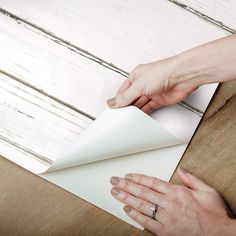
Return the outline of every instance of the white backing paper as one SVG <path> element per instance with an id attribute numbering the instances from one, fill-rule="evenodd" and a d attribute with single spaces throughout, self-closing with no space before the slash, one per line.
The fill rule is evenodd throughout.
<path id="1" fill-rule="evenodd" d="M 127 222 L 141 229 L 143 228 L 128 218 L 122 209 L 122 205 L 113 198 L 110 193 L 111 186 L 109 181 L 112 176 L 123 176 L 127 173 L 140 173 L 160 178 L 169 181 L 187 145 L 187 143 L 192 135 L 200 119 L 200 118 L 193 113 L 178 105 L 174 105 L 167 108 L 159 109 L 150 117 L 137 108 L 133 106 L 115 109 L 108 108 L 82 133 L 79 136 L 62 154 L 51 166 L 39 164 L 34 159 L 29 165 L 29 160 L 17 163 L 34 173 L 88 201 Z"/>

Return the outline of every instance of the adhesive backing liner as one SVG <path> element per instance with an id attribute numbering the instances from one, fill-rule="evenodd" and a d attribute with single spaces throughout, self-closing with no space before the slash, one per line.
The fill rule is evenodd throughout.
<path id="1" fill-rule="evenodd" d="M 56 161 L 47 171 L 57 170 L 98 161 L 122 156 L 161 148 L 181 144 L 183 142 L 160 125 L 153 119 L 133 106 L 131 106 L 120 109 L 111 109 L 107 108 L 79 137 Z"/>
<path id="2" fill-rule="evenodd" d="M 80 134 L 77 140 L 68 147 L 62 155 L 49 167 L 43 165 L 39 168 L 27 169 L 47 180 L 90 202 L 95 205 L 105 210 L 136 227 L 143 229 L 142 227 L 127 217 L 122 208 L 121 204 L 110 195 L 111 186 L 109 181 L 112 176 L 123 176 L 127 173 L 140 173 L 160 178 L 169 181 L 187 145 L 189 138 L 183 139 L 182 132 L 171 133 L 162 123 L 161 118 L 160 123 L 133 106 L 123 108 L 115 109 L 106 108 L 91 125 Z M 166 117 L 172 115 L 173 120 L 178 120 L 176 109 L 175 107 L 162 110 Z M 183 126 L 182 130 L 187 129 L 185 124 L 193 122 L 189 111 L 189 122 L 183 122 Z M 182 110 L 177 112 L 186 118 L 186 116 Z M 199 123 L 197 119 L 193 126 Z M 162 117 L 161 113 L 157 116 Z"/>
<path id="3" fill-rule="evenodd" d="M 170 132 L 156 121 L 135 107 L 131 106 L 125 108 L 113 109 L 107 108 L 75 141 L 55 162 L 52 166 L 37 174 L 44 178 L 107 211 L 125 221 L 143 230 L 143 228 L 127 217 L 124 212 L 121 205 L 110 194 L 111 186 L 109 181 L 112 176 L 123 176 L 127 173 L 140 173 L 161 178 L 168 181 L 173 173 L 186 147 L 186 140 L 182 140 Z"/>

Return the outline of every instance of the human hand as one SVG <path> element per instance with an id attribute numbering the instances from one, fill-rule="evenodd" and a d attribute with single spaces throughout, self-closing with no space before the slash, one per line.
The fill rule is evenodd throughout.
<path id="1" fill-rule="evenodd" d="M 200 86 L 205 84 L 228 81 L 236 78 L 236 68 L 235 64 L 236 58 L 236 34 L 207 43 L 171 57 L 162 60 L 147 64 L 138 65 L 130 74 L 119 90 L 115 98 L 108 100 L 108 105 L 112 108 L 116 108 L 126 106 L 131 104 L 143 110 L 144 112 L 149 113 L 162 106 L 167 106 L 182 101 L 190 94 Z"/>
<path id="2" fill-rule="evenodd" d="M 159 108 L 163 106 L 166 106 L 177 103 L 185 99 L 191 93 L 198 88 L 198 86 L 194 79 L 190 79 L 186 77 L 182 76 L 179 77 L 173 73 L 175 73 L 174 67 L 176 63 L 177 57 L 172 57 L 174 58 L 169 58 L 159 61 L 147 64 L 138 65 L 134 69 L 129 75 L 120 88 L 115 98 L 108 100 L 108 105 L 112 108 L 116 108 L 126 106 L 131 104 L 141 109 L 146 113 L 150 113 Z"/>
<path id="3" fill-rule="evenodd" d="M 192 175 L 181 168 L 182 169 L 178 169 L 178 174 L 185 186 L 175 185 L 169 183 L 156 178 L 146 176 L 139 174 L 127 174 L 124 179 L 119 177 L 112 177 L 111 180 L 113 187 L 111 191 L 113 197 L 125 204 L 124 210 L 129 217 L 141 225 L 155 234 L 161 236 L 180 236 L 184 235 L 191 236 L 199 235 L 204 236 L 227 235 L 235 235 L 235 220 L 229 218 L 224 201 L 223 200 L 216 190 L 206 184 L 198 178 Z M 159 207 L 155 216 L 155 220 L 151 218 L 152 214 L 151 208 L 157 203 Z"/>

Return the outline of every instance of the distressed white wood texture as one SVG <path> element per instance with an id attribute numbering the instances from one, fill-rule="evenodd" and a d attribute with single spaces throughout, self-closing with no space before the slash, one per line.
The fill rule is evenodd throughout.
<path id="1" fill-rule="evenodd" d="M 102 61 L 94 62 L 94 58 L 86 54 L 81 55 L 81 51 L 59 40 L 54 37 L 44 33 L 29 25 L 5 15 L 1 13 L 0 18 L 0 32 L 1 36 L 0 41 L 0 69 L 4 70 L 45 92 L 95 117 L 105 108 L 106 100 L 114 95 L 125 78 L 122 74 L 117 73 L 112 70 L 101 65 Z M 207 106 L 211 97 L 215 91 L 216 85 L 208 85 L 202 87 L 186 100 L 188 104 L 203 112 Z M 166 31 L 164 35 L 160 37 L 161 45 L 166 42 L 171 45 L 177 43 L 175 50 L 181 45 L 185 47 L 184 43 L 180 43 L 180 41 L 173 38 L 172 32 Z M 208 27 L 208 23 L 200 21 L 196 16 L 188 15 L 185 17 L 193 19 L 197 18 L 197 21 L 203 23 L 203 29 L 208 28 L 209 32 L 207 35 L 208 38 L 213 36 L 225 34 L 216 28 Z M 169 53 L 174 48 L 164 47 L 161 52 Z M 188 45 L 195 45 L 197 37 L 190 40 Z M 182 37 L 183 31 L 176 32 L 175 38 Z M 122 57 L 122 54 L 116 52 L 114 47 L 112 55 L 117 55 Z M 164 26 L 157 30 L 161 33 Z M 173 4 L 178 13 L 179 8 Z M 200 41 L 204 40 L 199 35 Z M 174 18 L 171 23 L 175 23 Z M 101 48 L 105 46 L 101 43 Z M 185 25 L 181 26 L 184 30 Z M 123 51 L 129 51 L 128 48 Z M 122 40 L 119 45 L 123 44 Z M 129 64 L 129 60 L 125 61 Z M 194 24 L 195 20 L 191 23 Z"/>
<path id="2" fill-rule="evenodd" d="M 0 15 L 0 69 L 5 71 L 52 96 L 56 97 L 62 101 L 74 106 L 86 113 L 95 116 L 105 108 L 107 99 L 115 95 L 118 88 L 124 80 L 125 77 L 73 51 L 56 43 L 49 38 L 45 38 L 47 35 L 41 35 L 40 32 L 33 32 L 23 25 L 19 25 L 16 21 L 4 15 Z"/>
<path id="3" fill-rule="evenodd" d="M 19 164 L 30 164 L 29 160 L 34 159 L 45 161 L 49 160 L 54 161 L 61 153 L 80 133 L 84 129 L 90 124 L 92 120 L 71 109 L 64 105 L 17 81 L 1 73 L 0 74 L 0 141 L 0 149 L 1 155 L 11 159 L 12 158 Z M 22 155 L 22 151 L 25 156 L 24 159 Z M 21 152 L 21 155 L 15 154 Z"/>
<path id="4" fill-rule="evenodd" d="M 189 7 L 196 10 L 205 15 L 219 22 L 219 25 L 226 26 L 236 31 L 236 1 L 234 0 L 178 0 L 177 2 L 184 4 Z"/>
<path id="5" fill-rule="evenodd" d="M 33 0 L 0 0 L 0 7 L 24 19 L 23 21 L 7 14 L 2 11 L 0 15 L 0 69 L 15 77 L 14 79 L 0 73 L 0 154 L 16 162 L 20 165 L 31 165 L 32 161 L 39 162 L 42 167 L 45 163 L 55 160 L 65 148 L 92 120 L 78 112 L 79 110 L 96 117 L 105 107 L 105 101 L 114 94 L 125 78 L 122 71 L 130 71 L 136 64 L 148 62 L 170 56 L 192 47 L 226 35 L 224 31 L 168 1 L 156 0 L 145 1 L 141 0 L 120 0 L 102 1 L 94 0 L 88 1 L 82 0 L 78 1 L 46 0 L 39 1 Z M 216 85 L 211 85 L 203 88 L 187 100 L 189 104 L 203 112 L 214 90 Z M 166 114 L 165 107 L 156 113 L 164 123 L 168 120 L 159 114 Z M 200 117 L 191 112 L 196 124 Z M 178 111 L 185 108 L 176 105 Z M 182 116 L 185 112 L 179 112 Z M 183 110 L 188 113 L 191 111 Z"/>
<path id="6" fill-rule="evenodd" d="M 57 101 L 54 100 L 12 78 L 0 73 L 0 138 L 0 154 L 22 166 L 36 173 L 43 172 L 47 166 L 53 163 L 78 136 L 82 130 L 86 128 L 92 121 L 92 120 L 71 109 Z M 179 134 L 183 138 L 188 140 L 192 135 L 200 119 L 198 115 L 178 105 L 176 105 L 157 111 L 153 114 L 153 118 L 163 127 L 175 135 Z M 174 123 L 172 118 L 175 117 Z M 187 137 L 182 136 L 187 135 Z"/>
<path id="7" fill-rule="evenodd" d="M 136 64 L 149 62 L 155 60 L 170 56 L 203 43 L 225 36 L 224 32 L 202 19 L 166 0 L 151 0 L 147 1 L 141 0 L 106 0 L 102 1 L 96 0 L 72 0 L 68 1 L 60 0 L 0 0 L 0 6 L 5 9 L 38 26 L 95 55 L 117 66 L 126 71 L 130 71 Z"/>

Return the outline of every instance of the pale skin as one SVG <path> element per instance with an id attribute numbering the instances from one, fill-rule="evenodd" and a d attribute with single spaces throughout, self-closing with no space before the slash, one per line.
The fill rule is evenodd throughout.
<path id="1" fill-rule="evenodd" d="M 229 217 L 224 201 L 216 190 L 183 169 L 178 169 L 178 175 L 184 186 L 171 184 L 156 178 L 133 173 L 127 174 L 125 178 L 117 177 L 112 177 L 111 182 L 113 186 L 111 192 L 114 197 L 125 205 L 124 210 L 129 217 L 155 234 L 165 236 L 169 235 L 174 236 L 185 235 L 192 236 L 199 235 L 204 236 L 235 235 L 236 229 L 236 220 Z M 200 46 L 189 50 L 175 56 L 147 64 L 138 65 L 129 75 L 117 93 L 116 97 L 108 100 L 108 105 L 112 108 L 124 107 L 131 104 L 138 107 L 146 113 L 150 113 L 159 108 L 177 103 L 183 100 L 199 87 L 205 84 L 217 82 L 225 82 L 231 80 L 236 79 L 236 35 L 232 35 Z M 154 204 L 158 204 L 159 206 L 155 220 L 151 218 L 151 208 Z"/>

